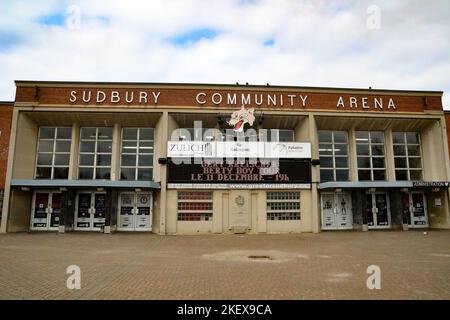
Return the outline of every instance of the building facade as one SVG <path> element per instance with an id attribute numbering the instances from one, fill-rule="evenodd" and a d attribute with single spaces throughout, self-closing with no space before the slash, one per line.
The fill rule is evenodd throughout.
<path id="1" fill-rule="evenodd" d="M 450 228 L 449 190 L 450 168 L 446 115 L 442 107 L 442 92 L 333 88 L 233 85 L 16 81 L 16 96 L 13 110 L 0 232 L 37 231 L 91 231 L 107 233 L 117 231 L 153 232 L 160 234 L 319 232 L 323 230 L 352 230 L 431 228 Z"/>

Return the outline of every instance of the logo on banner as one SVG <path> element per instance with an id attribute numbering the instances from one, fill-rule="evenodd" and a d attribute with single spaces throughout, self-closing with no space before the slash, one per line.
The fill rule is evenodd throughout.
<path id="1" fill-rule="evenodd" d="M 243 132 L 244 126 L 247 122 L 250 126 L 252 126 L 255 120 L 254 111 L 254 109 L 246 109 L 244 105 L 242 105 L 241 109 L 236 111 L 231 114 L 231 118 L 226 122 L 231 126 L 233 126 L 233 131 L 238 132 Z"/>

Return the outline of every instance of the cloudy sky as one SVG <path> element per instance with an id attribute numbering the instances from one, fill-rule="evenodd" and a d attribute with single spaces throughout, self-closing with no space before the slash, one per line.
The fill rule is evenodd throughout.
<path id="1" fill-rule="evenodd" d="M 14 100 L 14 79 L 40 80 L 123 81 L 163 82 L 239 83 L 311 86 L 356 87 L 432 90 L 444 90 L 444 107 L 450 110 L 450 1 L 393 0 L 351 1 L 251 0 L 160 0 L 106 1 L 78 0 L 65 1 L 39 0 L 0 0 L 0 100 Z"/>

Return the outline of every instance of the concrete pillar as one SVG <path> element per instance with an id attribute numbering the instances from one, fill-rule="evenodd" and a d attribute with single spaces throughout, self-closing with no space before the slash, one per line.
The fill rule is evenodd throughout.
<path id="1" fill-rule="evenodd" d="M 349 151 L 350 181 L 356 182 L 359 180 L 358 177 L 357 153 L 356 148 L 356 131 L 354 127 L 353 127 L 348 130 L 348 139 Z"/>
<path id="2" fill-rule="evenodd" d="M 395 167 L 393 149 L 393 137 L 392 130 L 393 129 L 389 128 L 385 131 L 385 149 L 386 154 L 385 156 L 386 176 L 386 180 L 390 181 L 394 181 L 396 180 L 395 175 Z"/>
<path id="3" fill-rule="evenodd" d="M 119 124 L 115 123 L 113 127 L 112 153 L 111 164 L 111 180 L 114 181 L 120 180 L 120 156 L 121 152 L 120 147 L 121 141 L 121 128 Z"/>
<path id="4" fill-rule="evenodd" d="M 68 179 L 71 180 L 76 180 L 78 177 L 78 168 L 79 148 L 80 126 L 78 123 L 73 123 L 72 127 L 71 144 L 70 154 L 69 167 Z"/>
<path id="5" fill-rule="evenodd" d="M 320 230 L 320 213 L 319 198 L 318 185 L 320 182 L 320 166 L 312 166 L 311 170 L 312 186 L 311 198 L 312 230 L 314 233 L 318 233 Z M 314 116 L 315 115 L 310 114 L 308 119 L 309 127 L 309 137 L 311 142 L 312 148 L 312 159 L 319 159 L 318 144 L 318 136 L 317 131 L 318 131 Z"/>
<path id="6" fill-rule="evenodd" d="M 160 206 L 159 233 L 163 235 L 166 234 L 166 227 L 167 193 L 166 191 L 167 187 L 167 165 L 160 165 L 160 183 L 161 187 L 160 194 Z M 160 121 L 162 121 L 162 127 L 166 129 L 161 131 L 162 136 L 160 138 L 162 148 L 160 153 L 161 157 L 167 157 L 167 145 L 169 133 L 169 123 L 168 125 L 169 120 L 168 118 L 169 116 L 167 111 L 164 111 Z"/>

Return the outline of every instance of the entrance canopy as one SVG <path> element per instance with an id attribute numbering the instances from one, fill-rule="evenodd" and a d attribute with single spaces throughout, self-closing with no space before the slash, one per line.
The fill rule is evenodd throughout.
<path id="1" fill-rule="evenodd" d="M 101 180 L 56 180 L 48 179 L 36 180 L 18 179 L 14 179 L 10 181 L 12 187 L 24 187 L 41 188 L 45 187 L 50 188 L 59 188 L 63 187 L 72 188 L 88 188 L 92 189 L 99 188 L 131 188 L 154 189 L 160 189 L 160 183 L 151 181 L 127 181 L 119 180 L 121 181 Z"/>
<path id="2" fill-rule="evenodd" d="M 449 184 L 448 182 L 434 181 L 360 181 L 356 182 L 344 181 L 340 181 L 334 182 L 325 182 L 318 185 L 318 190 L 335 189 L 356 189 L 379 188 L 381 189 L 398 188 L 448 188 Z"/>

